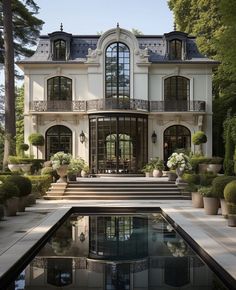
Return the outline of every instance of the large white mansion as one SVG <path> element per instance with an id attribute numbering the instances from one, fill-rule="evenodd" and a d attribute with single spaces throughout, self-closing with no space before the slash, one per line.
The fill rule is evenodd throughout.
<path id="1" fill-rule="evenodd" d="M 208 140 L 203 149 L 205 155 L 211 156 L 212 152 L 212 69 L 217 63 L 200 54 L 196 45 L 195 38 L 179 31 L 174 31 L 161 35 L 140 35 L 136 36 L 129 31 L 118 26 L 107 31 L 101 35 L 73 35 L 60 30 L 41 37 L 35 54 L 31 57 L 17 63 L 24 72 L 25 76 L 25 115 L 24 119 L 25 129 L 25 139 L 28 143 L 28 136 L 34 132 L 42 133 L 45 137 L 45 146 L 41 152 L 41 157 L 47 159 L 58 150 L 72 153 L 74 157 L 80 156 L 88 162 L 92 173 L 99 174 L 126 174 L 139 173 L 143 166 L 150 158 L 158 156 L 165 161 L 178 148 L 184 148 L 194 151 L 194 147 L 191 141 L 191 135 L 198 130 L 202 130 L 206 133 Z"/>

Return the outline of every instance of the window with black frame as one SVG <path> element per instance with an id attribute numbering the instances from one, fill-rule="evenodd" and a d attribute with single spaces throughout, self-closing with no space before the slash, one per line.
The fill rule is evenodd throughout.
<path id="1" fill-rule="evenodd" d="M 111 107 L 120 108 L 120 109 L 129 107 L 130 89 L 130 52 L 128 47 L 124 43 L 116 42 L 109 45 L 106 50 L 105 69 L 106 98 L 107 105 Z"/>
<path id="2" fill-rule="evenodd" d="M 54 60 L 58 60 L 62 61 L 66 60 L 66 41 L 65 41 L 61 39 L 54 41 L 53 54 L 53 58 Z"/>
<path id="3" fill-rule="evenodd" d="M 47 80 L 47 108 L 48 110 L 59 111 L 64 111 L 71 110 L 72 106 L 72 81 L 70 78 L 59 76 L 51 78 Z"/>
<path id="4" fill-rule="evenodd" d="M 182 58 L 182 41 L 177 39 L 174 39 L 169 42 L 169 59 L 174 60 L 181 60 Z"/>
<path id="5" fill-rule="evenodd" d="M 165 79 L 164 84 L 164 107 L 165 111 L 187 111 L 189 106 L 190 90 L 190 83 L 189 79 L 186 78 L 181 76 L 175 76 Z"/>

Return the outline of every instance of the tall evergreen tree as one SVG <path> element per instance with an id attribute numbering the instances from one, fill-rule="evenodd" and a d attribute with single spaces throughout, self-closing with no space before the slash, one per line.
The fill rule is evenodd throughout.
<path id="1" fill-rule="evenodd" d="M 34 15 L 38 13 L 39 6 L 32 0 L 2 0 L 0 4 L 3 13 L 0 16 L 0 27 L 3 27 L 3 35 L 0 33 L 0 62 L 4 63 L 5 69 L 5 136 L 4 153 L 3 168 L 5 168 L 9 154 L 14 154 L 16 150 L 15 143 L 12 147 L 12 142 L 15 138 L 16 133 L 15 110 L 15 98 L 14 67 L 14 57 L 29 56 L 33 52 L 28 48 L 32 45 L 35 45 L 43 22 Z"/>

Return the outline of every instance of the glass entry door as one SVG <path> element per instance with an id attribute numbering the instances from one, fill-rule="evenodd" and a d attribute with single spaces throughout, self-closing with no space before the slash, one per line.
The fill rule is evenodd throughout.
<path id="1" fill-rule="evenodd" d="M 94 173 L 109 174 L 122 174 L 135 173 L 140 171 L 147 158 L 147 119 L 143 117 L 135 117 L 127 115 L 120 116 L 108 116 L 90 117 L 90 165 Z"/>

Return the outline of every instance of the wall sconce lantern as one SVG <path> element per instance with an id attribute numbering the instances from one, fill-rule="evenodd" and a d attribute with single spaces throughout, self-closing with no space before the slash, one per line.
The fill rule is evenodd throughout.
<path id="1" fill-rule="evenodd" d="M 157 136 L 154 130 L 151 136 L 152 142 L 153 143 L 155 144 L 157 141 Z"/>
<path id="2" fill-rule="evenodd" d="M 79 136 L 80 138 L 80 142 L 83 144 L 85 140 L 85 135 L 83 131 L 83 129 Z"/>
<path id="3" fill-rule="evenodd" d="M 80 241 L 83 242 L 85 241 L 85 235 L 82 231 L 79 237 Z"/>

